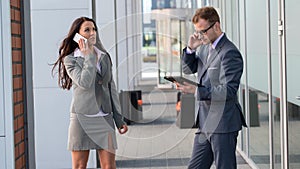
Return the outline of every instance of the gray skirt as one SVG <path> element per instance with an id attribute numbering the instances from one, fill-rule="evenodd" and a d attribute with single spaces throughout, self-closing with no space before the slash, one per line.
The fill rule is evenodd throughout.
<path id="1" fill-rule="evenodd" d="M 68 139 L 68 150 L 72 151 L 87 150 L 96 149 L 113 150 L 117 149 L 117 146 L 115 130 L 112 114 L 102 117 L 87 117 L 82 114 L 70 113 L 70 121 Z"/>

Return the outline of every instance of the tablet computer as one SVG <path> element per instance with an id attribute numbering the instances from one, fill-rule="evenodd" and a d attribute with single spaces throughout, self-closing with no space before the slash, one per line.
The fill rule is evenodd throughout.
<path id="1" fill-rule="evenodd" d="M 183 82 L 186 82 L 193 85 L 198 86 L 198 83 L 193 81 L 180 76 L 166 76 L 163 78 L 169 81 L 174 83 L 177 82 L 181 84 L 183 84 Z"/>

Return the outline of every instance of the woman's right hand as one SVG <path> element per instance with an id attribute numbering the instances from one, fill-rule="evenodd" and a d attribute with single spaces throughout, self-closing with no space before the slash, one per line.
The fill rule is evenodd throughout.
<path id="1" fill-rule="evenodd" d="M 120 134 L 122 134 L 126 133 L 128 130 L 128 128 L 126 124 L 125 124 L 120 128 L 118 130 Z"/>
<path id="2" fill-rule="evenodd" d="M 92 53 L 93 51 L 93 45 L 91 45 L 89 44 L 89 40 L 87 40 L 86 44 L 84 40 L 85 39 L 80 39 L 78 44 L 79 46 L 79 48 L 83 55 L 86 56 Z"/>

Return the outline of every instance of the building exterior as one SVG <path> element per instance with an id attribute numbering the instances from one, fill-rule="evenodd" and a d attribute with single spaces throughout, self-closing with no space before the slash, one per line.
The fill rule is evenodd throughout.
<path id="1" fill-rule="evenodd" d="M 51 65 L 56 59 L 60 43 L 66 34 L 73 20 L 80 16 L 94 17 L 100 29 L 100 36 L 106 48 L 112 56 L 114 75 L 119 90 L 128 90 L 133 89 L 141 82 L 143 69 L 141 56 L 142 38 L 142 3 L 138 0 L 114 1 L 108 0 L 91 0 L 87 1 L 75 0 L 30 0 L 26 1 L 18 0 L 0 0 L 0 7 L 0 105 L 0 169 L 21 168 L 69 168 L 71 164 L 71 158 L 69 153 L 66 149 L 66 141 L 61 143 L 61 139 L 66 139 L 69 119 L 69 104 L 72 92 L 62 91 L 57 85 L 57 77 L 51 74 Z M 156 45 L 177 57 L 185 43 L 188 36 L 193 30 L 188 16 L 197 8 L 208 5 L 216 7 L 221 15 L 221 24 L 228 37 L 239 47 L 244 58 L 245 68 L 239 95 L 249 127 L 242 130 L 238 142 L 238 150 L 253 168 L 300 168 L 299 123 L 300 117 L 299 102 L 300 90 L 298 77 L 300 58 L 297 51 L 299 35 L 297 17 L 299 13 L 297 0 L 280 0 L 276 1 L 264 0 L 225 1 L 217 0 L 206 0 L 172 1 L 156 0 L 152 4 L 156 14 L 165 16 L 165 22 L 161 17 L 156 27 Z M 180 36 L 173 37 L 172 30 L 167 30 L 169 35 L 160 37 L 158 32 L 166 27 L 160 25 L 166 23 L 177 25 L 179 29 L 172 29 L 176 31 L 181 30 Z M 181 11 L 182 17 L 170 17 L 164 12 L 173 10 L 189 11 L 189 15 Z M 92 152 L 89 162 L 89 167 L 96 167 L 96 154 Z M 180 74 L 180 63 L 173 59 L 172 64 Z M 171 48 L 174 39 L 181 43 L 179 48 Z M 158 60 L 157 69 L 161 71 L 161 66 L 165 66 L 171 71 L 168 66 Z M 158 58 L 163 58 L 158 51 Z"/>
<path id="2" fill-rule="evenodd" d="M 26 80 L 31 80 L 30 73 L 31 68 L 26 70 L 26 61 L 31 61 L 30 24 L 30 13 L 24 9 L 30 9 L 29 3 L 18 0 L 13 0 L 9 1 L 0 1 L 1 15 L 0 20 L 1 24 L 0 33 L 1 31 L 0 50 L 1 56 L 0 67 L 1 73 L 0 77 L 1 85 L 1 101 L 0 106 L 1 110 L 0 117 L 0 141 L 1 153 L 0 168 L 25 168 L 30 163 L 26 164 L 32 156 L 34 160 L 34 155 L 29 155 L 33 149 L 29 150 L 33 144 L 33 139 L 29 140 L 27 139 L 33 132 L 28 130 L 31 126 L 31 124 L 27 123 L 31 121 L 27 119 L 32 114 L 30 104 L 26 103 L 33 101 L 27 96 L 32 96 L 32 83 Z M 25 43 L 28 39 L 29 41 Z"/>

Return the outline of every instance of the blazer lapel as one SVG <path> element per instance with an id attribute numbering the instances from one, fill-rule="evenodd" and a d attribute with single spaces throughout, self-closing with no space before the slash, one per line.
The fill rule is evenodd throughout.
<path id="1" fill-rule="evenodd" d="M 106 60 L 107 60 L 106 57 L 107 57 L 106 54 L 104 54 L 102 53 L 98 64 L 100 64 L 101 70 L 101 76 L 104 76 L 107 71 L 108 67 L 108 65 L 106 64 L 108 64 Z"/>
<path id="2" fill-rule="evenodd" d="M 212 49 L 212 50 L 206 64 L 207 65 L 209 66 L 216 57 L 216 55 L 217 55 L 219 51 L 215 50 L 217 49 Z"/>
<path id="3" fill-rule="evenodd" d="M 216 59 L 225 43 L 225 42 L 227 39 L 226 35 L 224 33 L 224 35 L 221 39 L 217 45 L 215 49 L 212 50 L 212 54 L 211 55 L 207 61 L 207 62 L 204 66 L 204 67 L 201 72 L 200 74 L 199 72 L 200 85 L 202 85 L 202 79 L 207 70 L 212 62 Z"/>

